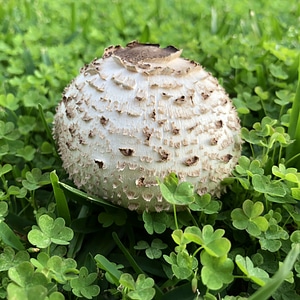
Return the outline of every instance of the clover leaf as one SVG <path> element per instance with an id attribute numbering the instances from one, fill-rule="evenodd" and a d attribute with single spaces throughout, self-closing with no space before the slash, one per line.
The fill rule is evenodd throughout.
<path id="1" fill-rule="evenodd" d="M 6 95 L 0 95 L 0 106 L 4 107 L 9 110 L 12 111 L 14 111 L 18 109 L 19 108 L 18 101 L 19 103 L 19 99 L 14 96 L 13 94 L 9 93 Z"/>
<path id="2" fill-rule="evenodd" d="M 19 149 L 17 149 L 16 154 L 17 157 L 21 157 L 25 159 L 27 161 L 32 161 L 34 159 L 34 155 L 36 151 L 37 150 L 33 147 L 29 145 L 27 145 Z"/>
<path id="3" fill-rule="evenodd" d="M 280 79 L 284 80 L 288 78 L 289 76 L 283 69 L 282 65 L 270 64 L 269 66 L 270 72 L 274 77 Z"/>
<path id="4" fill-rule="evenodd" d="M 215 257 L 221 257 L 225 255 L 229 252 L 231 245 L 228 239 L 223 237 L 225 231 L 222 229 L 218 229 L 214 231 L 213 227 L 210 225 L 205 225 L 202 230 L 198 227 L 195 226 L 187 227 L 184 232 L 184 237 L 188 240 L 193 242 L 203 247 L 208 254 Z"/>
<path id="5" fill-rule="evenodd" d="M 251 184 L 249 178 L 253 176 L 254 174 L 263 175 L 264 171 L 259 160 L 255 160 L 251 161 L 250 160 L 249 158 L 245 156 L 241 156 L 238 161 L 238 166 L 237 164 L 233 173 L 235 174 L 235 178 L 239 181 L 243 188 L 246 190 L 250 189 Z"/>
<path id="6" fill-rule="evenodd" d="M 171 235 L 176 244 L 178 244 L 179 245 L 175 247 L 175 251 L 177 252 L 181 252 L 182 250 L 186 249 L 186 245 L 191 242 L 190 240 L 186 238 L 186 237 L 181 229 L 178 229 L 173 231 L 172 235 Z"/>
<path id="7" fill-rule="evenodd" d="M 46 173 L 42 174 L 42 172 L 39 168 L 35 168 L 30 172 L 31 171 L 26 172 L 26 176 L 25 174 L 26 179 L 22 181 L 22 185 L 27 189 L 31 191 L 39 188 L 42 186 L 47 185 L 51 183 L 49 175 L 49 173 Z"/>
<path id="8" fill-rule="evenodd" d="M 37 300 L 44 300 L 48 293 L 47 287 L 48 281 L 44 274 L 38 272 L 34 272 L 34 266 L 29 262 L 23 262 L 15 267 L 8 269 L 8 275 L 12 282 L 8 284 L 7 291 L 9 300 L 10 299 Z"/>
<path id="9" fill-rule="evenodd" d="M 289 176 L 296 179 L 296 181 L 294 180 L 290 180 L 293 182 L 298 182 L 299 180 L 297 174 L 297 169 L 295 168 L 286 168 L 284 164 L 280 164 L 277 166 L 273 166 L 272 169 L 272 173 L 276 176 L 282 179 L 285 179 L 289 181 L 288 178 Z"/>
<path id="10" fill-rule="evenodd" d="M 19 116 L 17 124 L 18 124 L 18 128 L 19 132 L 23 135 L 26 135 L 36 127 L 37 121 L 35 117 L 29 116 Z"/>
<path id="11" fill-rule="evenodd" d="M 290 239 L 292 243 L 300 243 L 300 230 L 296 230 L 291 234 Z"/>
<path id="12" fill-rule="evenodd" d="M 127 294 L 128 299 L 137 300 L 151 300 L 155 296 L 154 281 L 153 279 L 148 277 L 148 278 L 143 274 L 139 274 L 136 281 L 135 282 L 131 274 L 125 273 L 121 275 L 120 280 L 120 284 L 122 285 L 124 293 Z"/>
<path id="13" fill-rule="evenodd" d="M 261 247 L 261 249 L 270 251 L 271 252 L 275 252 L 279 250 L 282 245 L 281 239 L 282 240 L 286 240 L 289 238 L 289 234 L 280 226 L 277 224 L 277 220 L 275 218 L 271 218 L 268 220 L 269 224 L 269 225 L 268 229 L 259 236 L 259 240 Z"/>
<path id="14" fill-rule="evenodd" d="M 300 188 L 291 188 L 292 196 L 294 199 L 299 200 L 300 200 Z"/>
<path id="15" fill-rule="evenodd" d="M 39 226 L 33 225 L 31 230 L 28 234 L 28 239 L 30 243 L 40 248 L 47 248 L 52 243 L 59 245 L 68 245 L 70 240 L 73 238 L 73 232 L 71 228 L 65 227 L 65 222 L 63 218 L 54 219 L 49 216 L 45 214 L 39 217 L 37 222 Z"/>
<path id="16" fill-rule="evenodd" d="M 281 182 L 277 182 L 271 181 L 270 177 L 269 177 L 256 174 L 252 176 L 252 180 L 253 188 L 257 191 L 261 193 L 270 195 L 271 196 L 283 197 L 286 195 L 286 191 L 282 183 Z"/>
<path id="17" fill-rule="evenodd" d="M 168 245 L 164 243 L 159 239 L 154 239 L 151 243 L 151 245 L 147 244 L 149 243 L 145 241 L 139 241 L 136 246 L 133 247 L 137 250 L 144 250 L 145 248 L 145 252 L 148 258 L 151 259 L 157 259 L 161 257 L 162 253 L 162 251 L 160 250 L 167 248 Z"/>
<path id="18" fill-rule="evenodd" d="M 24 251 L 18 251 L 16 254 L 15 251 L 10 247 L 5 247 L 0 255 L 0 272 L 9 270 L 12 267 L 14 267 L 25 261 L 29 261 L 29 256 L 28 252 Z"/>
<path id="19" fill-rule="evenodd" d="M 134 290 L 135 288 L 135 283 L 134 279 L 131 274 L 127 273 L 123 273 L 120 278 L 120 284 L 122 284 L 123 288 L 130 290 Z"/>
<path id="20" fill-rule="evenodd" d="M 30 261 L 37 269 L 37 271 L 47 274 L 47 278 L 53 278 L 57 282 L 61 284 L 66 284 L 68 280 L 75 278 L 79 272 L 76 268 L 77 264 L 75 260 L 71 258 L 63 258 L 56 255 L 49 257 L 49 255 L 44 252 L 42 252 L 37 255 L 37 258 L 31 258 Z"/>
<path id="21" fill-rule="evenodd" d="M 4 139 L 9 141 L 13 141 L 17 140 L 20 136 L 20 134 L 15 127 L 14 123 L 10 122 L 4 123 L 6 122 L 0 121 L 0 139 Z"/>
<path id="22" fill-rule="evenodd" d="M 193 270 L 197 268 L 198 264 L 198 260 L 187 252 L 186 250 L 183 250 L 177 254 L 171 251 L 170 256 L 165 255 L 163 256 L 166 262 L 170 264 L 174 275 L 179 279 L 186 279 L 190 277 L 193 273 Z"/>
<path id="23" fill-rule="evenodd" d="M 240 255 L 236 255 L 235 261 L 240 270 L 247 276 L 247 278 L 251 280 L 257 284 L 261 286 L 265 285 L 269 278 L 269 276 L 267 272 L 262 269 L 258 267 L 254 267 L 253 263 L 249 257 L 244 258 Z"/>
<path id="24" fill-rule="evenodd" d="M 295 289 L 295 285 L 285 281 L 276 289 L 272 295 L 273 300 L 274 299 L 283 300 L 289 299 L 296 300 L 300 300 L 300 297 L 298 293 L 297 294 L 297 289 Z"/>
<path id="25" fill-rule="evenodd" d="M 256 160 L 250 161 L 250 159 L 249 158 L 245 156 L 241 156 L 238 161 L 238 165 L 236 165 L 235 169 L 238 174 L 246 176 L 251 176 L 251 177 L 255 174 L 257 174 L 262 175 L 264 172 L 263 168 L 261 167 L 261 163 L 260 161 L 255 159 Z"/>
<path id="26" fill-rule="evenodd" d="M 234 264 L 233 261 L 225 256 L 221 257 L 214 257 L 208 254 L 207 252 L 203 251 L 200 255 L 201 263 L 203 266 L 201 270 L 201 275 L 202 281 L 209 289 L 216 290 L 221 289 L 224 284 L 228 284 L 233 281 L 234 277 L 233 278 L 232 272 L 234 268 Z"/>
<path id="27" fill-rule="evenodd" d="M 63 294 L 59 292 L 55 291 L 56 292 L 51 293 L 49 297 L 49 300 L 65 300 L 65 298 Z"/>
<path id="28" fill-rule="evenodd" d="M 244 140 L 251 144 L 259 144 L 259 143 L 261 139 L 254 130 L 250 130 L 250 132 L 247 128 L 243 127 L 241 130 L 241 136 L 243 139 Z"/>
<path id="29" fill-rule="evenodd" d="M 37 258 L 32 258 L 31 257 L 30 262 L 36 267 L 37 271 L 42 272 L 46 269 L 47 269 L 47 263 L 49 259 L 49 255 L 45 252 L 40 252 L 37 256 Z"/>
<path id="30" fill-rule="evenodd" d="M 193 211 L 202 211 L 206 214 L 214 214 L 218 212 L 220 210 L 221 206 L 220 202 L 215 200 L 212 200 L 210 194 L 205 194 L 201 196 L 197 194 L 195 194 L 195 200 L 193 203 L 189 204 L 189 208 Z"/>
<path id="31" fill-rule="evenodd" d="M 6 216 L 8 215 L 8 206 L 7 202 L 3 201 L 1 201 L 0 204 L 0 222 L 4 221 Z"/>
<path id="32" fill-rule="evenodd" d="M 87 299 L 91 299 L 99 294 L 100 290 L 99 286 L 97 285 L 93 285 L 92 283 L 96 280 L 97 276 L 97 273 L 92 273 L 88 274 L 88 271 L 86 267 L 81 267 L 79 273 L 79 277 L 75 278 L 70 281 L 70 285 L 72 289 L 73 294 L 77 296 L 78 297 L 83 297 Z"/>
<path id="33" fill-rule="evenodd" d="M 255 202 L 255 203 L 250 200 L 245 200 L 243 204 L 242 208 L 238 208 L 234 209 L 231 213 L 231 217 L 233 222 L 234 227 L 240 230 L 246 230 L 250 234 L 254 236 L 258 236 L 264 231 L 268 229 L 269 224 L 266 218 L 262 216 L 260 216 L 264 210 L 264 206 L 262 202 Z"/>
<path id="34" fill-rule="evenodd" d="M 27 193 L 27 189 L 23 187 L 21 188 L 17 187 L 19 186 L 10 185 L 7 192 L 8 192 L 8 195 L 12 195 L 16 197 L 17 198 L 23 198 L 25 197 Z"/>
<path id="35" fill-rule="evenodd" d="M 182 182 L 178 184 L 178 178 L 176 174 L 172 173 L 165 177 L 163 182 L 158 181 L 161 193 L 165 200 L 174 205 L 186 205 L 192 203 L 194 200 L 194 186 L 191 184 L 187 182 Z"/>
<path id="36" fill-rule="evenodd" d="M 55 279 L 56 281 L 60 283 L 64 283 L 68 280 L 75 278 L 78 273 L 78 270 L 76 269 L 77 265 L 76 261 L 74 259 L 70 258 L 62 258 L 56 255 L 51 257 L 50 257 L 47 263 L 47 267 L 51 272 L 51 277 Z"/>
<path id="37" fill-rule="evenodd" d="M 143 217 L 144 225 L 145 228 L 148 233 L 149 234 L 153 234 L 154 232 L 159 234 L 163 233 L 166 229 L 167 228 L 166 223 L 166 219 L 168 218 L 167 214 L 163 212 L 154 214 L 153 213 L 149 213 L 145 211 L 144 210 L 142 217 Z"/>
<path id="38" fill-rule="evenodd" d="M 118 212 L 114 211 L 110 212 L 109 211 L 105 212 L 101 212 L 98 216 L 98 222 L 102 224 L 103 227 L 108 227 L 115 223 L 115 224 L 119 226 L 123 226 L 126 222 L 127 216 L 126 212 L 123 210 L 119 210 Z"/>
<path id="39" fill-rule="evenodd" d="M 0 165 L 0 177 L 1 177 L 12 170 L 12 165 L 8 164 L 3 164 L 5 165 Z"/>

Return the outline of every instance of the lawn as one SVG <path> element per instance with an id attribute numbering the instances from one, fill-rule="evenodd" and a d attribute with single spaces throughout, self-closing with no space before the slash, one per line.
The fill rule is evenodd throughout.
<path id="1" fill-rule="evenodd" d="M 230 1 L 155 0 L 147 1 L 118 0 L 104 1 L 0 0 L 0 268 L 0 298 L 29 300 L 94 299 L 186 300 L 190 299 L 229 300 L 300 299 L 300 146 L 300 5 L 298 0 Z M 219 199 L 210 195 L 190 195 L 192 200 L 183 211 L 152 213 L 146 212 L 140 213 L 113 206 L 76 188 L 63 168 L 52 133 L 54 114 L 64 89 L 84 65 L 102 56 L 104 49 L 111 45 L 124 45 L 133 40 L 159 44 L 164 47 L 171 45 L 183 50 L 182 56 L 198 62 L 216 77 L 232 99 L 241 120 L 241 136 L 244 141 L 241 157 L 231 176 L 222 181 L 227 190 Z M 158 180 L 175 193 L 181 183 L 171 174 Z M 170 203 L 173 196 L 163 194 Z"/>

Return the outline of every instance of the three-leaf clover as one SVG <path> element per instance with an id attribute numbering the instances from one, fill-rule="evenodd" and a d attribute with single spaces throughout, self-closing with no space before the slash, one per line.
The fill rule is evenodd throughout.
<path id="1" fill-rule="evenodd" d="M 261 193 L 266 194 L 272 196 L 283 197 L 286 195 L 286 191 L 282 183 L 280 182 L 271 181 L 270 177 L 256 174 L 252 176 L 252 180 L 253 188 L 257 191 Z"/>
<path id="2" fill-rule="evenodd" d="M 119 226 L 123 226 L 126 222 L 127 215 L 125 211 L 124 210 L 123 210 L 116 211 L 111 211 L 101 212 L 98 216 L 98 222 L 102 224 L 103 227 L 108 227 L 115 223 L 115 224 Z"/>
<path id="3" fill-rule="evenodd" d="M 14 111 L 18 109 L 19 107 L 18 103 L 19 101 L 20 100 L 11 93 L 6 94 L 8 95 L 1 94 L 3 95 L 0 95 L 0 106 L 4 107 L 9 110 L 12 111 Z"/>
<path id="4" fill-rule="evenodd" d="M 56 255 L 49 257 L 47 253 L 43 252 L 38 254 L 37 258 L 31 258 L 30 260 L 33 265 L 37 268 L 37 271 L 47 274 L 48 278 L 53 278 L 57 282 L 61 284 L 66 284 L 68 280 L 75 278 L 79 272 L 76 268 L 77 264 L 75 260 L 71 258 L 63 258 Z"/>
<path id="5" fill-rule="evenodd" d="M 259 175 L 263 175 L 264 171 L 259 160 L 254 160 L 252 161 L 251 162 L 249 158 L 245 156 L 241 156 L 238 161 L 238 166 L 237 164 L 233 173 L 235 174 L 235 178 L 239 181 L 243 188 L 246 190 L 250 189 L 250 182 L 249 178 L 253 176 L 255 174 Z"/>
<path id="6" fill-rule="evenodd" d="M 207 253 L 212 256 L 217 257 L 221 257 L 225 255 L 229 252 L 231 245 L 230 241 L 226 238 L 223 237 L 225 231 L 222 229 L 218 229 L 214 231 L 213 227 L 210 225 L 205 225 L 202 230 L 202 232 L 200 228 L 195 226 L 187 227 L 184 232 L 184 237 L 188 240 L 197 244 L 204 248 Z"/>
<path id="7" fill-rule="evenodd" d="M 23 251 L 18 251 L 16 254 L 15 251 L 10 247 L 5 247 L 0 255 L 0 272 L 9 270 L 12 267 L 14 267 L 21 263 L 25 261 L 29 261 L 29 256 L 28 252 L 21 250 Z"/>
<path id="8" fill-rule="evenodd" d="M 34 266 L 29 262 L 23 262 L 15 267 L 9 269 L 8 272 L 9 277 L 12 281 L 7 288 L 8 298 L 11 299 L 37 300 L 44 300 L 48 293 L 47 285 L 48 281 L 44 274 L 38 272 L 34 272 Z"/>
<path id="9" fill-rule="evenodd" d="M 185 182 L 183 182 L 179 183 L 178 176 L 174 173 L 170 173 L 169 175 L 165 177 L 163 182 L 158 181 L 161 193 L 165 200 L 174 205 L 187 205 L 193 202 L 194 200 L 194 187 L 191 183 Z"/>
<path id="10" fill-rule="evenodd" d="M 78 297 L 83 297 L 87 299 L 91 299 L 99 294 L 100 290 L 99 286 L 94 284 L 91 284 L 96 280 L 97 276 L 97 273 L 92 273 L 88 274 L 88 271 L 86 267 L 81 267 L 79 273 L 79 277 L 75 278 L 70 281 L 70 285 L 72 289 L 73 294 L 77 296 Z"/>
<path id="11" fill-rule="evenodd" d="M 250 235 L 257 236 L 268 229 L 269 224 L 266 218 L 262 216 L 260 216 L 264 210 L 264 206 L 262 202 L 255 202 L 255 203 L 250 200 L 245 200 L 242 206 L 242 208 L 238 208 L 234 209 L 231 213 L 231 217 L 233 221 L 233 226 L 240 230 L 246 230 Z"/>
<path id="12" fill-rule="evenodd" d="M 196 258 L 189 254 L 186 250 L 182 250 L 181 252 L 177 253 L 171 252 L 170 256 L 165 255 L 163 256 L 166 261 L 166 262 L 170 264 L 174 275 L 179 279 L 186 279 L 190 277 L 193 273 L 193 271 L 197 268 L 198 264 L 198 262 Z"/>
<path id="13" fill-rule="evenodd" d="M 290 237 L 289 236 L 288 232 L 283 229 L 282 227 L 277 224 L 277 220 L 272 216 L 277 216 L 277 214 L 272 211 L 270 211 L 265 217 L 268 219 L 269 225 L 268 229 L 259 236 L 259 240 L 261 247 L 261 249 L 270 251 L 271 252 L 275 252 L 279 250 L 282 245 L 281 239 L 282 240 L 286 240 Z M 281 218 L 281 215 L 279 214 L 278 218 Z"/>
<path id="14" fill-rule="evenodd" d="M 144 250 L 145 248 L 145 252 L 148 258 L 153 259 L 157 259 L 161 257 L 162 253 L 162 251 L 160 250 L 167 248 L 168 245 L 164 243 L 159 239 L 154 239 L 151 243 L 151 245 L 147 244 L 149 243 L 145 241 L 139 241 L 136 246 L 133 247 L 137 250 Z"/>
<path id="15" fill-rule="evenodd" d="M 139 275 L 136 281 L 135 282 L 131 274 L 125 273 L 121 275 L 120 280 L 120 284 L 122 285 L 124 292 L 130 298 L 128 299 L 137 300 L 151 300 L 155 296 L 154 281 L 152 278 L 148 277 L 148 278 L 143 274 L 139 274 Z"/>
<path id="16" fill-rule="evenodd" d="M 203 211 L 204 214 L 213 214 L 218 213 L 221 207 L 220 202 L 215 200 L 212 200 L 210 194 L 205 194 L 201 196 L 197 194 L 195 194 L 195 201 L 190 204 L 189 203 L 189 208 L 193 211 Z"/>
<path id="17" fill-rule="evenodd" d="M 59 245 L 68 245 L 70 240 L 73 238 L 73 231 L 71 228 L 65 227 L 65 222 L 63 218 L 54 219 L 49 216 L 45 214 L 39 217 L 37 222 L 39 226 L 33 225 L 31 230 L 28 234 L 28 239 L 30 243 L 40 248 L 47 248 L 52 243 Z"/>
<path id="18" fill-rule="evenodd" d="M 50 184 L 51 181 L 50 180 L 49 173 L 46 173 L 42 174 L 42 172 L 39 168 L 35 168 L 30 172 L 31 171 L 26 172 L 26 176 L 25 174 L 26 179 L 22 181 L 22 184 L 26 189 L 31 191 L 39 188 L 42 186 Z"/>

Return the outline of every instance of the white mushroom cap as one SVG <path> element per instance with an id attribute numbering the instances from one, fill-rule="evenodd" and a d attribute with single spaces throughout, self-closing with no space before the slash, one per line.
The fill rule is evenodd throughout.
<path id="1" fill-rule="evenodd" d="M 62 100 L 58 106 L 54 122 L 54 133 L 64 167 L 77 187 L 89 193 L 133 210 L 144 211 L 154 211 L 171 210 L 172 206 L 162 198 L 156 177 L 162 178 L 172 172 L 176 173 L 180 178 L 193 184 L 198 194 L 210 193 L 219 197 L 222 190 L 221 181 L 230 174 L 241 154 L 240 123 L 235 109 L 227 94 L 215 78 L 198 64 L 180 57 L 182 51 L 173 47 L 161 48 L 155 44 L 141 44 L 137 42 L 132 42 L 125 47 L 113 46 L 106 49 L 102 58 L 96 59 L 81 69 L 80 74 L 65 89 Z"/>

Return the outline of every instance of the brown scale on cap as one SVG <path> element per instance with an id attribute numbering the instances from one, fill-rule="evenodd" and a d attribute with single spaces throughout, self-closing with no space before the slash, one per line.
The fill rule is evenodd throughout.
<path id="1" fill-rule="evenodd" d="M 125 156 L 132 156 L 134 152 L 134 149 L 126 148 L 119 148 L 119 151 Z"/>
<path id="2" fill-rule="evenodd" d="M 141 61 L 157 60 L 158 59 L 166 58 L 175 53 L 179 51 L 178 49 L 172 46 L 169 46 L 165 48 L 160 48 L 160 44 L 145 44 L 134 41 L 132 42 L 127 44 L 127 45 L 124 49 L 120 46 L 110 47 L 105 50 L 103 57 L 106 58 L 113 55 L 119 57 L 122 61 L 131 63 L 136 64 Z"/>
<path id="3" fill-rule="evenodd" d="M 188 166 L 192 166 L 198 163 L 199 159 L 199 158 L 198 156 L 194 156 L 190 158 L 189 157 L 186 161 L 185 159 L 185 165 Z"/>

